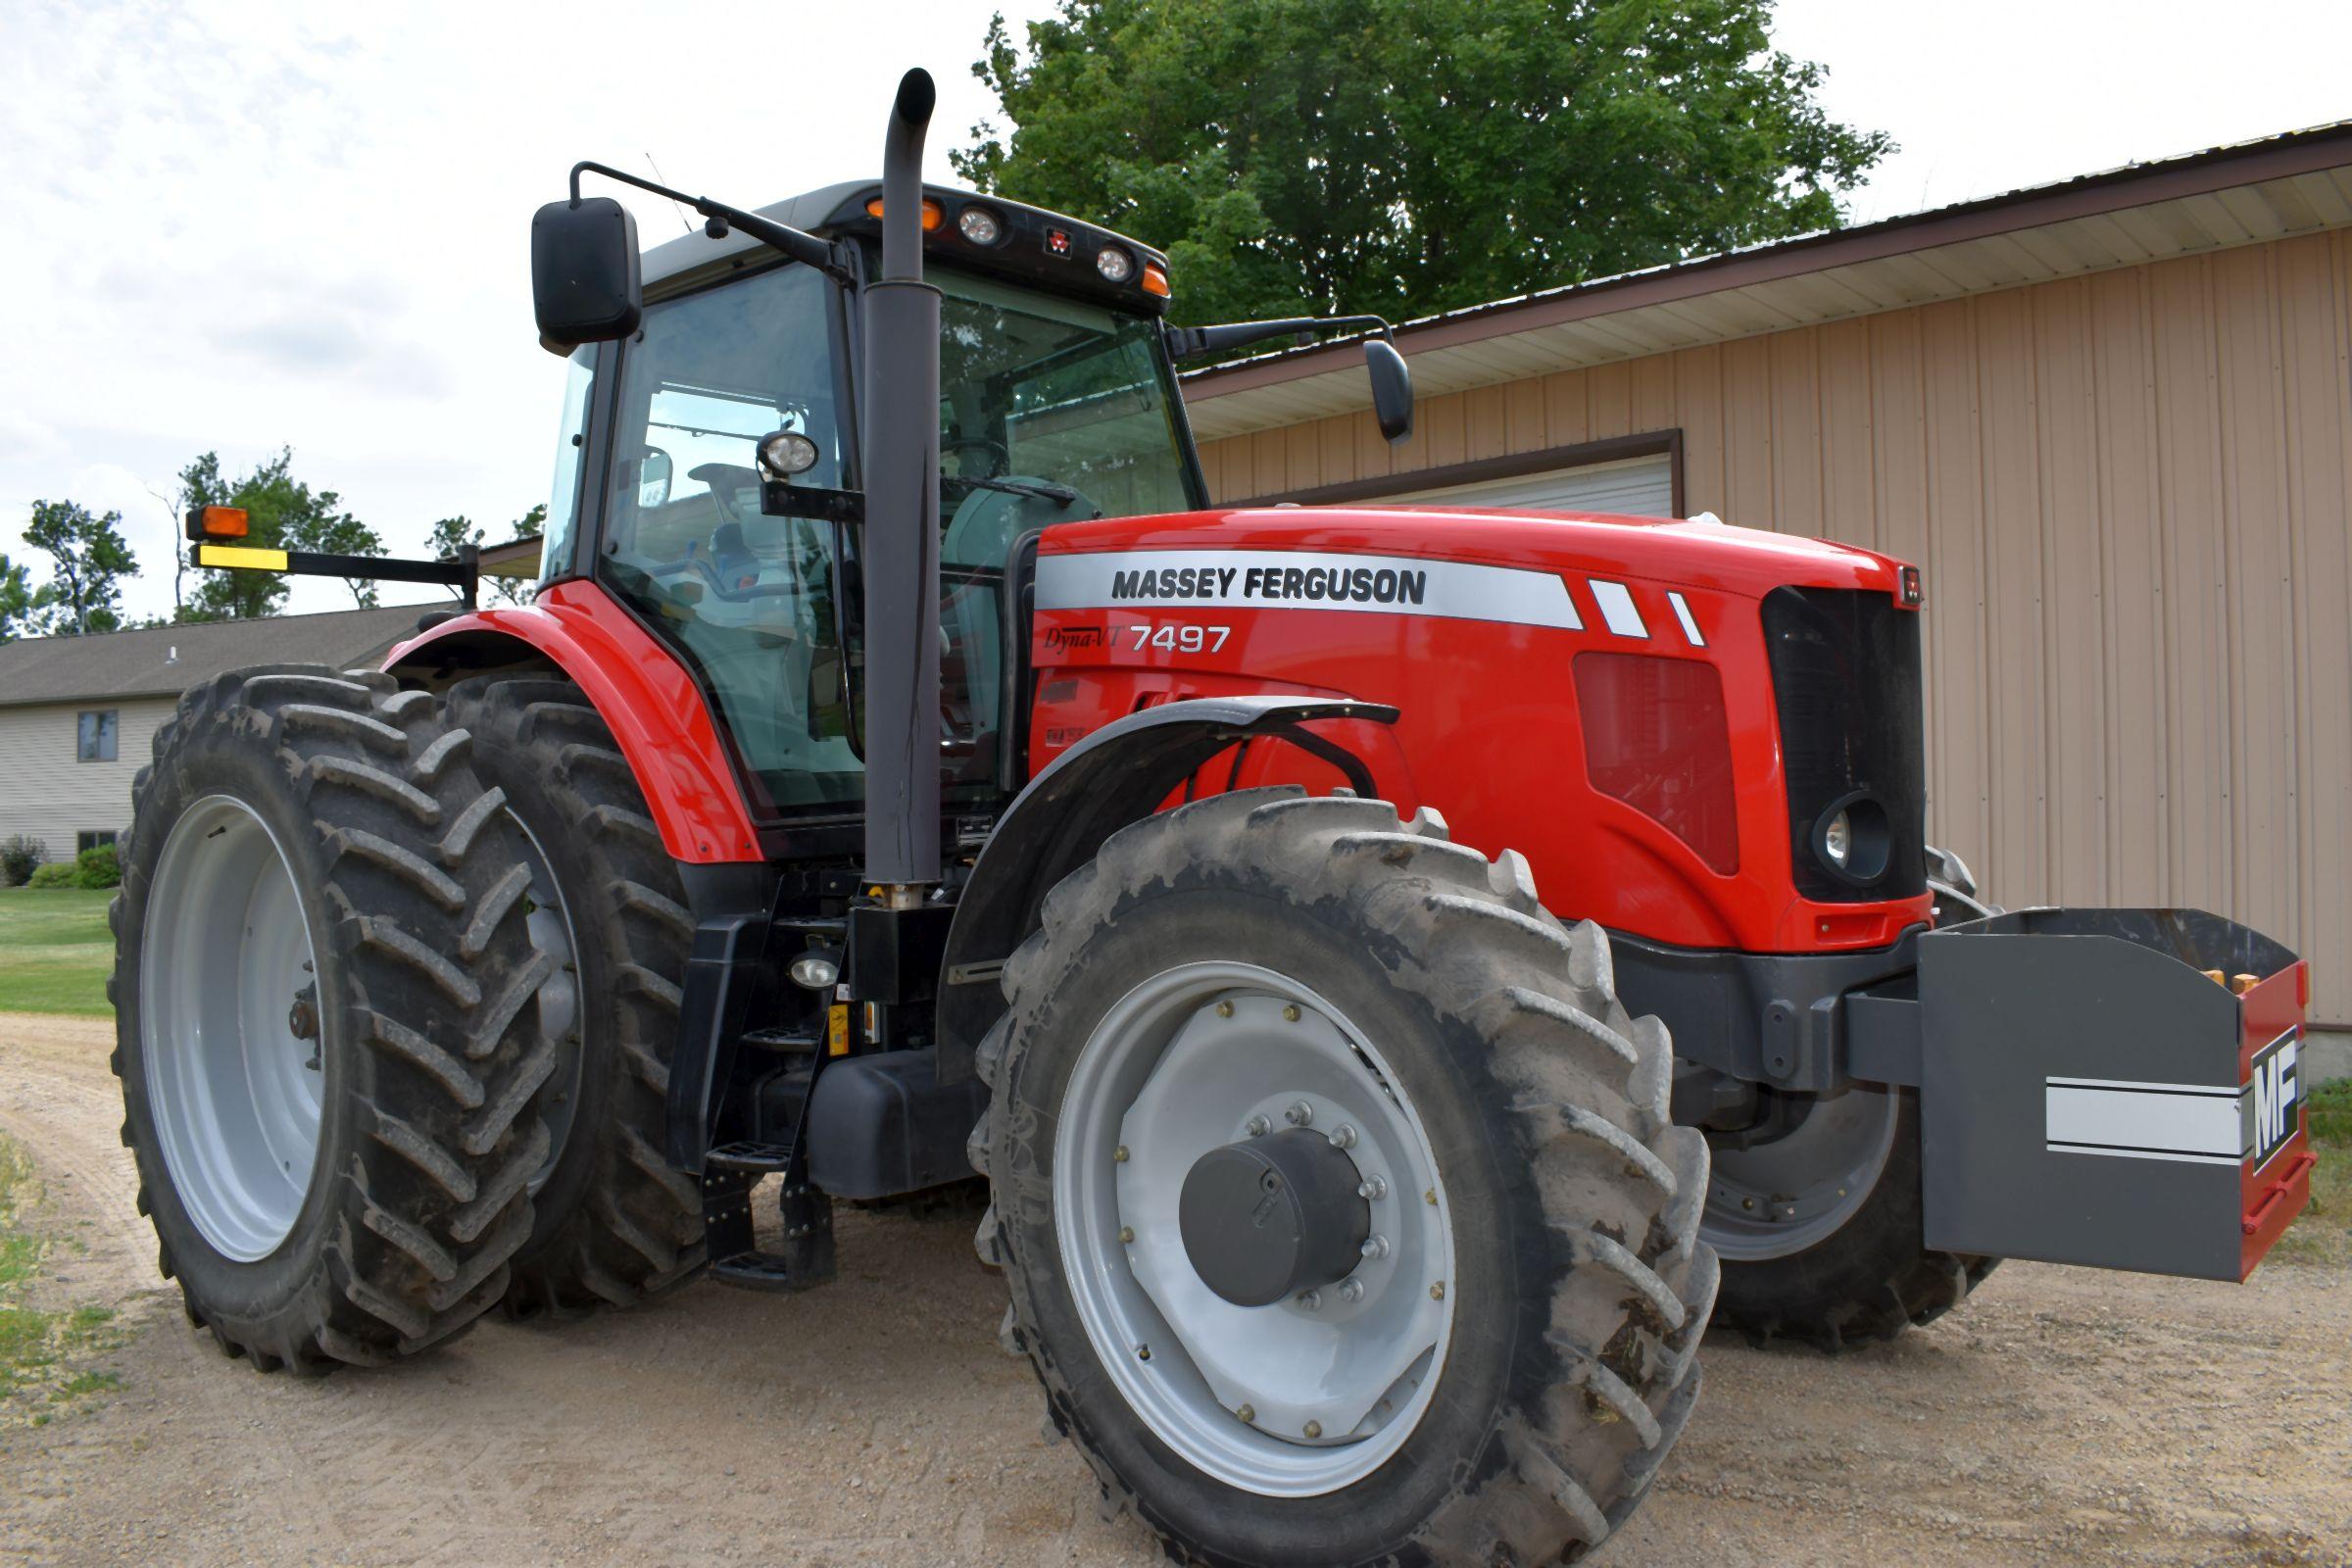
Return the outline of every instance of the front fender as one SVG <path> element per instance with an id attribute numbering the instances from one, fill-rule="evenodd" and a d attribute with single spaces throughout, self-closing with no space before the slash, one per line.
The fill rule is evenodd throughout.
<path id="1" fill-rule="evenodd" d="M 685 865 L 763 860 L 762 850 L 720 734 L 693 679 L 674 656 L 595 584 L 568 580 L 544 590 L 531 607 L 469 612 L 439 622 L 390 652 L 386 670 L 435 687 L 482 670 L 537 660 L 553 664 L 578 685 L 614 735 L 642 792 L 668 855 Z"/>
<path id="2" fill-rule="evenodd" d="M 1045 896 L 1061 879 L 1093 858 L 1112 832 L 1152 813 L 1204 762 L 1239 740 L 1267 736 L 1290 740 L 1340 767 L 1360 794 L 1373 795 L 1370 772 L 1361 760 L 1299 725 L 1329 718 L 1394 723 L 1398 710 L 1385 705 L 1333 698 L 1247 695 L 1178 701 L 1142 710 L 1092 732 L 1031 780 L 998 822 L 967 882 L 951 925 L 939 987 L 937 1081 L 946 1084 L 967 1079 L 978 1041 L 1005 1009 L 999 983 L 1004 959 L 1037 928 Z"/>

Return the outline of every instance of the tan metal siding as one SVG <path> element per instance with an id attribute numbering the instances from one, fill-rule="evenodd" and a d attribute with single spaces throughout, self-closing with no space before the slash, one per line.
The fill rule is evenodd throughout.
<path id="1" fill-rule="evenodd" d="M 1931 819 L 1936 838 L 1963 854 L 2003 903 L 2199 904 L 2270 929 L 2315 960 L 2315 1019 L 2352 1023 L 2352 236 L 2341 230 L 2004 290 L 1427 398 L 1417 439 L 1391 453 L 1365 414 L 1345 415 L 1209 443 L 1203 454 L 1213 492 L 1224 501 L 1395 474 L 1402 491 L 1418 469 L 1679 426 L 1687 509 L 1792 533 L 1843 538 L 1920 562 L 1927 570 Z"/>
<path id="2" fill-rule="evenodd" d="M 174 699 L 122 700 L 112 705 L 119 713 L 117 759 L 114 762 L 77 761 L 77 716 L 80 711 L 109 706 L 100 702 L 0 709 L 0 840 L 25 833 L 43 842 L 47 859 L 72 859 L 79 831 L 122 830 L 129 821 L 131 781 L 150 759 L 154 732 L 175 709 Z"/>

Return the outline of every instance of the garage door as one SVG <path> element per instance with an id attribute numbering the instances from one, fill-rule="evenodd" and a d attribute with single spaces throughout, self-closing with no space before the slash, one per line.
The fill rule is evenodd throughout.
<path id="1" fill-rule="evenodd" d="M 1380 498 L 1383 503 L 1439 500 L 1473 506 L 1611 513 L 1671 517 L 1673 494 L 1671 458 L 1658 454 Z"/>

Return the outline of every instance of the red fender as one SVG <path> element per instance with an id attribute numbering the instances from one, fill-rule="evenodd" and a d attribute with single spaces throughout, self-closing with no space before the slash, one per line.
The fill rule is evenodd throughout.
<path id="1" fill-rule="evenodd" d="M 439 623 L 392 649 L 383 666 L 393 673 L 416 673 L 435 662 L 435 647 L 459 639 L 481 640 L 486 634 L 522 643 L 576 682 L 612 729 L 644 794 L 668 855 L 682 862 L 699 864 L 764 860 L 760 841 L 723 742 L 699 691 L 676 658 L 593 582 L 572 579 L 545 589 L 532 606 L 469 612 Z"/>

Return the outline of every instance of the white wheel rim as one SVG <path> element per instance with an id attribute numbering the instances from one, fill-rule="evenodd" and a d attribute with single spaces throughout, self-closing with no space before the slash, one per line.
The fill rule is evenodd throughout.
<path id="1" fill-rule="evenodd" d="M 1840 1095 L 1814 1102 L 1801 1122 L 1782 1138 L 1740 1149 L 1718 1141 L 1711 1150 L 1709 1196 L 1701 1217 L 1700 1234 L 1726 1261 L 1757 1261 L 1794 1254 L 1821 1244 L 1849 1221 L 1872 1197 L 1891 1152 L 1900 1117 L 1899 1091 L 1856 1083 Z"/>
<path id="2" fill-rule="evenodd" d="M 1171 968 L 1138 986 L 1107 1012 L 1082 1050 L 1065 1094 L 1054 1145 L 1054 1202 L 1061 1258 L 1074 1302 L 1099 1358 L 1152 1434 L 1199 1469 L 1233 1487 L 1265 1496 L 1318 1496 L 1364 1479 L 1396 1453 L 1427 1412 L 1446 1359 L 1456 1298 L 1447 1196 L 1420 1118 L 1376 1046 L 1324 999 L 1291 979 L 1252 965 L 1212 961 Z M 1362 1174 L 1385 1182 L 1385 1195 L 1371 1200 L 1372 1233 L 1389 1247 L 1342 1282 L 1263 1307 L 1241 1307 L 1214 1294 L 1193 1268 L 1179 1234 L 1178 1200 L 1186 1172 L 1208 1151 L 1246 1138 L 1253 1116 L 1281 1129 L 1291 1106 L 1304 1103 L 1317 1130 L 1354 1129 L 1349 1154 Z"/>
<path id="3" fill-rule="evenodd" d="M 144 919 L 139 986 L 141 1040 L 150 1111 L 175 1194 L 205 1240 L 225 1257 L 248 1263 L 268 1256 L 287 1240 L 310 1189 L 320 1139 L 324 1069 L 323 1035 L 308 911 L 281 844 L 250 806 L 217 794 L 194 802 L 173 826 L 159 859 Z M 311 996 L 311 1038 L 297 1037 L 291 1015 L 306 988 Z"/>

